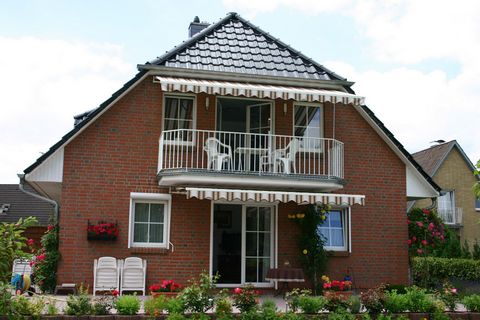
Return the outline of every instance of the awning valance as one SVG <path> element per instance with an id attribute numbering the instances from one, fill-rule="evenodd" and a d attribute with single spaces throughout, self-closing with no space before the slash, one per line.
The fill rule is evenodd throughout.
<path id="1" fill-rule="evenodd" d="M 232 201 L 236 200 L 243 201 L 270 202 L 287 202 L 292 201 L 298 204 L 327 204 L 341 206 L 348 206 L 356 204 L 365 205 L 365 195 L 334 194 L 330 193 L 309 193 L 297 192 L 275 191 L 243 190 L 203 188 L 185 187 L 187 199 L 192 198 L 196 198 L 202 200 L 223 200 Z"/>
<path id="2" fill-rule="evenodd" d="M 262 98 L 279 99 L 312 102 L 327 102 L 360 105 L 364 104 L 364 97 L 339 91 L 331 90 L 324 90 L 308 88 L 292 87 L 254 84 L 235 82 L 204 80 L 156 76 L 153 82 L 159 82 L 163 91 L 172 92 L 195 93 L 202 93 L 222 95 L 250 97 L 253 98 Z"/>

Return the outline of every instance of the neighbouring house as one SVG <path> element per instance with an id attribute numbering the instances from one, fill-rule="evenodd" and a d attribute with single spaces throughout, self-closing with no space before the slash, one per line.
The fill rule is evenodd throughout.
<path id="1" fill-rule="evenodd" d="M 33 239 L 35 243 L 39 246 L 41 237 L 45 232 L 49 223 L 51 220 L 54 213 L 53 206 L 46 202 L 33 196 L 27 194 L 21 191 L 18 184 L 0 184 L 0 223 L 4 222 L 9 223 L 16 223 L 20 218 L 24 219 L 30 216 L 36 217 L 39 225 L 28 227 L 25 231 L 24 236 Z M 24 187 L 28 192 L 37 193 L 28 185 Z"/>
<path id="2" fill-rule="evenodd" d="M 442 195 L 437 199 L 436 206 L 439 215 L 450 228 L 456 229 L 462 243 L 467 240 L 471 248 L 478 238 L 480 242 L 480 200 L 476 198 L 472 190 L 474 183 L 480 179 L 480 177 L 473 174 L 475 167 L 456 140 L 442 143 L 420 151 L 413 154 L 414 158 L 442 189 Z M 427 200 L 420 200 L 415 202 L 412 206 L 419 207 L 425 207 L 432 204 Z"/>
<path id="3" fill-rule="evenodd" d="M 97 108 L 76 117 L 74 128 L 24 172 L 26 181 L 46 196 L 59 202 L 60 246 L 62 257 L 58 271 L 58 282 L 93 282 L 93 260 L 101 256 L 127 257 L 138 256 L 147 259 L 147 285 L 164 278 L 183 283 L 203 270 L 221 275 L 219 286 L 237 286 L 250 282 L 259 287 L 273 287 L 274 283 L 265 279 L 267 271 L 288 262 L 297 268 L 302 251 L 297 245 L 298 225 L 287 216 L 305 211 L 305 204 L 330 204 L 332 208 L 326 221 L 319 230 L 326 238 L 326 248 L 333 253 L 328 266 L 331 277 L 342 277 L 349 272 L 358 288 L 372 287 L 380 283 L 408 283 L 408 263 L 406 200 L 437 197 L 440 189 L 351 88 L 353 84 L 234 13 L 230 14 L 211 26 L 196 19 L 190 26 L 190 38 L 155 60 L 139 66 L 139 73 Z M 114 241 L 87 241 L 87 225 L 100 221 L 117 224 L 119 233 Z"/>

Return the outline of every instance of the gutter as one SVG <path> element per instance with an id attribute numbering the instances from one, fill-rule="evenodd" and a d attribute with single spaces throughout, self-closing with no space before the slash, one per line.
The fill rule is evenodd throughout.
<path id="1" fill-rule="evenodd" d="M 47 198 L 35 193 L 33 193 L 29 191 L 24 188 L 24 183 L 26 182 L 25 178 L 25 174 L 17 174 L 20 180 L 19 183 L 19 189 L 26 194 L 47 202 L 53 205 L 54 207 L 54 224 L 58 223 L 59 211 L 59 207 L 58 203 L 54 200 Z"/>

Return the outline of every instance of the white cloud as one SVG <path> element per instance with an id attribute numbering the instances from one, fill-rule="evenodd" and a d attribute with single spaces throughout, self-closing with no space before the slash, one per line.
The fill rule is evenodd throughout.
<path id="1" fill-rule="evenodd" d="M 51 146 L 73 127 L 73 116 L 96 107 L 103 101 L 110 97 L 134 72 L 133 67 L 122 58 L 123 49 L 116 45 L 33 38 L 32 37 L 16 38 L 0 37 L 0 105 L 2 124 L 0 135 L 2 154 L 0 169 L 0 183 L 17 183 L 16 174 L 21 172 Z"/>
<path id="2" fill-rule="evenodd" d="M 463 73 L 452 79 L 448 79 L 444 71 L 438 70 L 426 73 L 413 69 L 403 67 L 384 72 L 372 71 L 359 72 L 353 67 L 343 62 L 332 61 L 324 63 L 341 74 L 357 81 L 354 87 L 357 94 L 366 96 L 366 103 L 397 138 L 412 153 L 431 146 L 428 142 L 439 139 L 450 140 L 457 139 L 473 162 L 480 158 L 480 142 L 478 138 L 478 121 L 480 117 L 480 109 L 475 102 L 480 101 L 480 92 L 474 90 L 480 82 L 480 78 L 473 76 L 467 72 Z"/>

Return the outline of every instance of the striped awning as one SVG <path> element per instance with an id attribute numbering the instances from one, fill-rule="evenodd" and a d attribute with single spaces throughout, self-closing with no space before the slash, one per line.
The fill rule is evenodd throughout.
<path id="1" fill-rule="evenodd" d="M 250 98 L 264 98 L 302 101 L 311 102 L 327 102 L 360 105 L 364 105 L 364 97 L 339 91 L 296 87 L 291 87 L 232 82 L 205 80 L 154 76 L 154 82 L 159 82 L 163 91 L 170 92 L 197 93 L 205 93 L 214 95 L 231 96 L 240 96 Z"/>
<path id="2" fill-rule="evenodd" d="M 223 189 L 200 188 L 188 187 L 186 189 L 185 187 L 187 199 L 196 198 L 202 200 L 223 200 L 232 201 L 236 200 L 243 201 L 270 202 L 270 203 L 279 202 L 287 202 L 292 201 L 298 204 L 326 204 L 342 206 L 350 206 L 356 204 L 365 205 L 365 195 L 334 194 L 330 193 L 309 193 L 295 192 L 273 191 L 245 190 Z"/>

